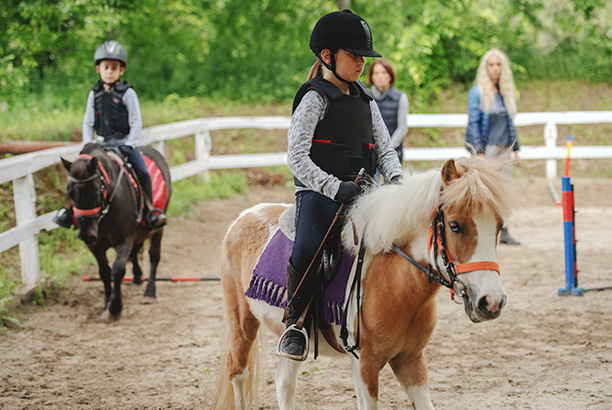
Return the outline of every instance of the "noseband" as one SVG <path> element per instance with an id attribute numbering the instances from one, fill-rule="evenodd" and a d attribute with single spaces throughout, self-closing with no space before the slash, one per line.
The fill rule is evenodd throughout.
<path id="1" fill-rule="evenodd" d="M 434 263 L 439 275 L 434 274 L 431 263 L 425 268 L 394 244 L 392 244 L 393 250 L 424 273 L 427 276 L 428 284 L 434 281 L 450 289 L 451 297 L 454 301 L 455 294 L 454 289 L 455 282 L 463 284 L 458 296 L 463 296 L 465 291 L 465 287 L 462 282 L 458 279 L 458 275 L 479 270 L 493 270 L 500 274 L 500 269 L 498 263 L 491 261 L 480 261 L 461 264 L 457 264 L 453 261 L 449 252 L 446 246 L 444 216 L 441 204 L 433 212 L 430 227 L 428 249 L 428 254 L 433 250 Z M 448 280 L 439 274 L 443 272 L 438 265 L 438 253 L 442 260 L 449 279 Z"/>

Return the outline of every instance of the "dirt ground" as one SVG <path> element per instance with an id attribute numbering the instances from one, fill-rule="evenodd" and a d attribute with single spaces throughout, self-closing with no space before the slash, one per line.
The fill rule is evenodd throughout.
<path id="1" fill-rule="evenodd" d="M 612 408 L 612 290 L 586 292 L 583 297 L 557 296 L 557 289 L 564 286 L 564 249 L 561 207 L 555 205 L 544 179 L 524 177 L 515 181 L 519 205 L 510 223 L 512 234 L 523 243 L 519 247 L 500 246 L 498 256 L 509 301 L 500 319 L 473 325 L 460 307 L 449 300 L 447 292 L 438 293 L 438 325 L 426 350 L 432 400 L 436 409 L 509 409 L 602 410 Z M 139 303 L 144 289 L 129 285 L 124 287 L 124 311 L 121 320 L 110 324 L 98 321 L 104 297 L 100 282 L 87 283 L 75 278 L 71 291 L 52 295 L 47 307 L 25 307 L 18 313 L 24 326 L 0 334 L 0 409 L 209 409 L 215 389 L 215 372 L 221 362 L 219 355 L 223 310 L 220 282 L 158 283 L 158 302 L 149 306 Z M 198 206 L 189 219 L 173 219 L 166 230 L 159 276 L 218 276 L 220 246 L 225 230 L 241 210 L 259 202 L 292 201 L 291 191 L 254 189 L 248 196 L 230 200 L 209 201 Z M 612 232 L 608 226 L 612 216 L 612 179 L 574 179 L 577 208 L 576 226 L 580 284 L 585 287 L 612 286 Z M 356 409 L 356 403 L 348 361 L 321 357 L 315 362 L 311 357 L 301 367 L 297 408 L 311 410 Z M 276 409 L 272 371 L 278 359 L 273 352 L 274 339 L 265 339 L 265 370 L 257 409 Z M 387 367 L 381 374 L 380 409 L 407 409 L 407 399 Z M 82 274 L 97 276 L 95 269 Z"/>

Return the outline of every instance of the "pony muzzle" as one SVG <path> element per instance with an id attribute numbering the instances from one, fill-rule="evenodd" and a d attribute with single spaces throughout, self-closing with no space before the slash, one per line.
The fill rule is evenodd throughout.
<path id="1" fill-rule="evenodd" d="M 505 293 L 498 295 L 494 295 L 483 293 L 472 287 L 468 287 L 463 295 L 464 308 L 466 313 L 472 322 L 477 323 L 495 319 L 499 317 L 506 303 L 507 297 Z"/>

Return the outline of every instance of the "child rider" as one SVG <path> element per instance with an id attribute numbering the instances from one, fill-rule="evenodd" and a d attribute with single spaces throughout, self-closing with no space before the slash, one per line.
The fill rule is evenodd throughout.
<path id="1" fill-rule="evenodd" d="M 382 57 L 373 48 L 370 28 L 364 19 L 348 10 L 326 14 L 316 24 L 310 37 L 310 47 L 318 59 L 310 73 L 318 72 L 321 64 L 325 67 L 323 76 L 314 77 L 301 86 L 294 100 L 292 120 L 288 132 L 288 165 L 295 178 L 296 190 L 296 230 L 293 251 L 287 268 L 289 305 L 286 329 L 281 338 L 278 351 L 281 356 L 296 360 L 304 360 L 307 355 L 306 347 L 307 331 L 294 326 L 307 306 L 316 288 L 316 269 L 320 260 L 319 254 L 307 275 L 306 271 L 342 203 L 350 203 L 363 189 L 354 181 L 361 167 L 372 177 L 378 168 L 389 183 L 401 183 L 403 172 L 397 154 L 391 145 L 388 130 L 369 90 L 358 80 L 364 69 L 364 57 Z"/>
<path id="2" fill-rule="evenodd" d="M 88 97 L 83 123 L 83 144 L 94 142 L 94 129 L 96 133 L 95 142 L 103 147 L 118 148 L 135 170 L 143 191 L 147 198 L 148 215 L 146 219 L 150 228 L 160 227 L 166 223 L 166 215 L 161 211 L 153 208 L 153 200 L 151 178 L 139 150 L 135 148 L 141 133 L 142 123 L 138 98 L 130 83 L 119 80 L 124 71 L 127 64 L 127 52 L 123 45 L 116 41 L 106 41 L 97 48 L 94 55 L 96 70 L 101 79 L 94 86 Z M 69 228 L 72 224 L 73 214 L 72 208 L 68 205 L 59 210 L 54 222 L 63 227 Z"/>

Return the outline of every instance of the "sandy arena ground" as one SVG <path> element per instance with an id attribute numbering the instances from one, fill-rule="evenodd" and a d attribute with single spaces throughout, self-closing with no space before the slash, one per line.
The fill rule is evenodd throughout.
<path id="1" fill-rule="evenodd" d="M 516 181 L 519 205 L 511 221 L 511 233 L 523 243 L 519 247 L 499 246 L 499 260 L 509 301 L 500 319 L 482 324 L 471 323 L 460 306 L 450 302 L 446 291 L 438 293 L 438 325 L 427 348 L 431 396 L 436 409 L 500 409 L 603 410 L 612 408 L 612 290 L 587 292 L 583 297 L 559 297 L 556 290 L 564 285 L 564 249 L 561 207 L 554 205 L 544 179 L 524 177 Z M 47 307 L 24 307 L 18 312 L 24 326 L 0 334 L 0 409 L 210 409 L 215 387 L 215 372 L 221 362 L 219 350 L 223 311 L 221 286 L 219 282 L 158 283 L 158 303 L 151 305 L 139 304 L 144 289 L 129 285 L 124 287 L 124 312 L 120 321 L 109 324 L 98 321 L 103 299 L 102 283 L 87 283 L 75 278 L 71 291 L 53 295 Z M 159 276 L 218 276 L 220 246 L 225 230 L 241 210 L 260 202 L 292 201 L 292 192 L 285 190 L 265 190 L 257 188 L 246 197 L 211 201 L 198 205 L 189 219 L 173 219 L 166 230 Z M 612 218 L 612 179 L 577 179 L 575 183 L 577 211 L 578 263 L 582 287 L 612 286 L 612 234 L 608 224 Z M 315 362 L 311 357 L 302 366 L 303 373 L 299 377 L 298 409 L 315 410 L 357 409 L 348 360 L 333 360 L 322 356 Z M 272 371 L 278 359 L 273 352 L 274 339 L 268 338 L 265 343 L 266 371 L 261 386 L 258 409 L 276 409 Z M 380 409 L 406 409 L 409 404 L 388 367 L 381 374 Z M 94 268 L 83 275 L 98 275 Z"/>

